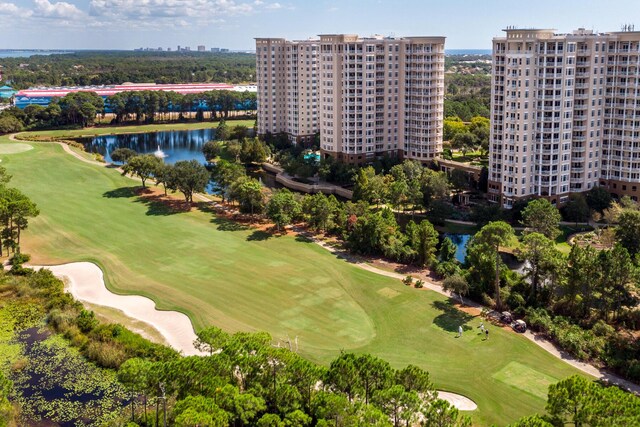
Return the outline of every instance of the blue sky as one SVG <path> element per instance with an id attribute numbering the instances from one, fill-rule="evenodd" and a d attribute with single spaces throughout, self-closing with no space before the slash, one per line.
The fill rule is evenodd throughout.
<path id="1" fill-rule="evenodd" d="M 226 47 L 234 49 L 253 49 L 253 37 L 283 37 L 291 39 L 307 38 L 320 33 L 355 33 L 363 35 L 379 34 L 400 36 L 419 35 L 447 36 L 446 48 L 451 49 L 475 48 L 488 49 L 491 45 L 491 38 L 501 34 L 501 29 L 509 25 L 521 27 L 555 28 L 563 33 L 579 27 L 601 31 L 618 31 L 623 23 L 635 23 L 640 31 L 640 6 L 637 0 L 553 0 L 522 1 L 488 0 L 405 0 L 158 0 L 0 0 L 0 48 L 69 48 L 130 49 L 138 47 L 165 47 L 187 46 Z"/>

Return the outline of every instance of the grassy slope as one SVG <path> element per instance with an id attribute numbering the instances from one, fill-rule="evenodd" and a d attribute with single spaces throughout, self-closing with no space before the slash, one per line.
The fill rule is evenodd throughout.
<path id="1" fill-rule="evenodd" d="M 342 349 L 370 352 L 388 360 L 398 368 L 411 362 L 429 370 L 438 387 L 467 395 L 478 403 L 480 409 L 474 416 L 477 424 L 504 423 L 529 413 L 542 412 L 544 404 L 537 390 L 524 391 L 508 363 L 517 361 L 528 369 L 527 374 L 543 383 L 570 375 L 577 372 L 520 336 L 492 327 L 490 340 L 485 342 L 476 334 L 478 319 L 471 320 L 449 306 L 445 298 L 435 293 L 405 288 L 400 282 L 364 271 L 336 258 L 315 244 L 298 242 L 292 237 L 263 239 L 263 234 L 241 229 L 203 212 L 169 215 L 160 207 L 143 202 L 131 193 L 134 182 L 109 169 L 85 164 L 62 152 L 61 147 L 51 144 L 33 144 L 35 149 L 23 153 L 0 156 L 2 163 L 14 176 L 13 183 L 36 201 L 42 212 L 26 233 L 25 250 L 34 256 L 34 262 L 96 261 L 104 268 L 109 287 L 116 292 L 143 294 L 156 300 L 162 308 L 178 309 L 187 313 L 199 328 L 213 323 L 228 330 L 268 330 L 275 338 L 298 337 L 302 354 L 325 364 Z M 460 339 L 454 338 L 458 325 L 466 321 L 470 330 Z"/>

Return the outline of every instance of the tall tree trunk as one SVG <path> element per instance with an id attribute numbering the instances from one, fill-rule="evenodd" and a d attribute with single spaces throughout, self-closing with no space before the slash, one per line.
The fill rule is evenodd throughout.
<path id="1" fill-rule="evenodd" d="M 496 297 L 496 306 L 499 311 L 503 310 L 502 309 L 502 302 L 500 292 L 500 259 L 499 246 L 496 246 L 496 265 L 495 284 L 494 282 Z"/>

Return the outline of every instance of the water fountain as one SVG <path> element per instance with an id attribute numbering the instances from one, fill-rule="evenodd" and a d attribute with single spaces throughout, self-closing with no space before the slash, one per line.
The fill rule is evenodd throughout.
<path id="1" fill-rule="evenodd" d="M 153 153 L 155 157 L 162 159 L 168 156 L 161 150 L 159 144 L 157 147 L 157 150 Z"/>

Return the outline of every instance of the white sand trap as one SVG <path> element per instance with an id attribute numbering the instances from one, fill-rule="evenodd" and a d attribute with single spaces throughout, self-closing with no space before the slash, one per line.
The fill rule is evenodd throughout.
<path id="1" fill-rule="evenodd" d="M 78 300 L 98 305 L 114 308 L 120 310 L 130 317 L 146 323 L 152 326 L 163 336 L 170 346 L 186 355 L 198 355 L 203 354 L 194 347 L 193 342 L 197 337 L 194 331 L 190 320 L 185 314 L 174 311 L 162 311 L 156 309 L 154 301 L 146 297 L 134 295 L 117 295 L 108 290 L 105 285 L 102 270 L 95 264 L 88 262 L 78 262 L 54 266 L 30 266 L 35 269 L 47 268 L 57 277 L 67 279 L 67 290 Z"/>
<path id="2" fill-rule="evenodd" d="M 6 144 L 0 144 L 0 154 L 13 154 L 28 151 L 34 148 L 33 146 L 28 144 L 22 143 L 8 143 Z"/>
<path id="3" fill-rule="evenodd" d="M 477 404 L 470 399 L 464 396 L 458 394 L 442 391 L 438 391 L 438 398 L 445 400 L 458 409 L 464 411 L 472 411 L 477 409 Z"/>

